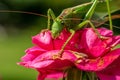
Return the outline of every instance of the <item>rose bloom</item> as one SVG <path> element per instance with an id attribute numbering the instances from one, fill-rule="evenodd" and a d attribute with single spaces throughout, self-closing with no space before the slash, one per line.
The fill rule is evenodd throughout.
<path id="1" fill-rule="evenodd" d="M 70 35 L 70 34 L 67 30 L 63 30 L 59 37 L 58 37 L 55 39 L 52 38 L 51 33 L 49 30 L 44 30 L 42 31 L 38 34 L 37 35 L 32 37 L 32 42 L 36 45 L 31 48 L 30 48 L 25 51 L 26 53 L 26 55 L 22 57 L 22 61 L 24 61 L 19 63 L 19 64 L 29 68 L 33 68 L 37 70 L 39 73 L 38 80 L 44 80 L 46 78 L 53 78 L 57 79 L 63 77 L 64 77 L 64 71 L 72 66 L 74 66 L 74 61 L 75 61 L 79 58 L 77 57 L 81 57 L 81 55 L 79 56 L 75 56 L 77 55 L 72 53 L 74 53 L 79 50 L 76 47 L 77 42 L 78 44 L 79 32 L 76 32 L 72 39 L 71 39 L 67 45 L 66 45 L 61 57 L 57 57 L 58 53 L 60 52 L 61 48 Z"/>
<path id="2" fill-rule="evenodd" d="M 61 53 L 61 57 L 57 56 L 59 53 L 61 49 L 61 48 L 70 35 L 70 32 L 66 31 L 68 30 L 63 30 L 58 38 L 54 39 L 52 38 L 51 33 L 49 30 L 45 30 L 41 32 L 35 36 L 32 37 L 32 42 L 36 45 L 26 50 L 26 55 L 22 57 L 22 62 L 19 63 L 19 64 L 24 66 L 30 68 L 36 69 L 39 73 L 38 80 L 43 80 L 46 78 L 53 78 L 57 79 L 65 76 L 64 73 L 65 70 L 70 68 L 72 67 L 76 67 L 81 70 L 87 71 L 91 71 L 96 72 L 96 73 L 100 79 L 101 80 L 119 80 L 120 72 L 120 64 L 119 62 L 120 48 L 114 48 L 116 45 L 120 43 L 120 36 L 113 36 L 113 35 L 112 31 L 104 28 L 101 28 L 97 29 L 100 34 L 103 37 L 101 38 L 99 37 L 92 28 L 84 28 L 84 29 L 77 31 L 69 42 L 65 47 L 62 54 Z"/>

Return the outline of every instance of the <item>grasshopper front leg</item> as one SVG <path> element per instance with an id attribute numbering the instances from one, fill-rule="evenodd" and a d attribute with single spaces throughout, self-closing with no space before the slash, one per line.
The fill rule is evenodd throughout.
<path id="1" fill-rule="evenodd" d="M 84 21 L 78 25 L 75 29 L 75 30 L 79 30 L 80 29 L 87 24 L 91 24 L 90 25 L 98 36 L 100 39 L 101 37 L 101 36 L 99 32 L 97 30 L 93 24 L 90 20 L 85 20 L 87 21 Z"/>
<path id="2" fill-rule="evenodd" d="M 48 9 L 47 15 L 48 17 L 48 24 L 47 29 L 51 30 L 49 29 L 51 29 L 50 26 L 51 26 L 50 21 L 51 17 L 52 18 L 54 22 L 56 18 L 56 17 L 54 13 L 51 9 Z"/>
<path id="3" fill-rule="evenodd" d="M 92 16 L 97 5 L 98 1 L 99 0 L 92 0 L 93 4 L 92 5 L 86 14 L 84 20 L 89 20 Z"/>

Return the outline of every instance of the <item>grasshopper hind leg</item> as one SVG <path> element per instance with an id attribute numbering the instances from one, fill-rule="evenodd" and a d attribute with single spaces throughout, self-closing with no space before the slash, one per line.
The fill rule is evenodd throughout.
<path id="1" fill-rule="evenodd" d="M 106 0 L 106 4 L 108 12 L 109 22 L 110 26 L 110 30 L 113 30 L 112 21 L 110 9 L 110 5 L 109 0 Z"/>
<path id="2" fill-rule="evenodd" d="M 99 38 L 103 38 L 102 37 L 98 31 L 95 27 L 93 23 L 89 20 L 86 20 L 84 21 L 78 25 L 75 29 L 76 30 L 78 30 L 82 28 L 88 24 L 88 22 L 98 36 Z"/>

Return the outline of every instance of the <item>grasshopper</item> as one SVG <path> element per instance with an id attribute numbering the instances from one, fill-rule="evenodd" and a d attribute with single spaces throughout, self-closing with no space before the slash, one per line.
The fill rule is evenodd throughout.
<path id="1" fill-rule="evenodd" d="M 67 27 L 67 29 L 71 29 L 75 31 L 81 28 L 82 28 L 82 26 L 86 24 L 86 20 L 90 19 L 91 18 L 95 8 L 97 4 L 98 0 L 93 0 L 95 1 L 91 1 L 91 2 L 80 5 L 74 7 L 68 8 L 63 10 L 61 14 L 56 18 L 56 17 L 52 10 L 50 9 L 48 9 L 48 29 L 51 29 L 52 34 L 52 37 L 55 38 L 58 36 L 59 36 L 60 32 L 62 31 L 64 27 Z M 73 18 L 78 18 L 78 17 L 82 19 L 84 19 L 84 21 L 80 22 L 81 21 L 76 21 L 70 20 L 68 21 L 64 19 Z M 51 28 L 50 27 L 50 16 L 53 20 L 53 23 Z"/>
<path id="2" fill-rule="evenodd" d="M 80 29 L 80 28 L 84 27 L 84 25 L 88 23 L 92 26 L 91 27 L 95 28 L 94 27 L 91 22 L 90 20 L 93 15 L 94 11 L 96 6 L 99 1 L 100 0 L 92 0 L 91 2 L 80 5 L 74 7 L 68 8 L 63 10 L 61 14 L 56 18 L 56 17 L 55 15 L 51 9 L 48 9 L 48 29 L 51 29 L 51 30 L 53 38 L 56 38 L 60 33 L 64 27 L 65 25 L 67 28 L 68 29 L 76 30 L 75 31 Z M 73 18 L 78 18 L 78 17 L 84 20 L 82 22 L 76 21 L 71 20 L 67 21 L 64 19 Z M 110 16 L 112 16 L 110 14 L 109 1 L 107 0 L 106 1 L 108 9 L 108 12 Z M 51 28 L 50 27 L 50 16 L 53 20 L 53 23 Z M 111 20 L 111 17 L 110 17 L 109 16 L 110 20 Z M 109 23 L 112 25 L 112 22 Z M 111 28 L 112 30 L 112 27 Z"/>
<path id="3" fill-rule="evenodd" d="M 54 38 L 58 37 L 60 33 L 63 29 L 65 26 L 71 33 L 71 35 L 70 36 L 63 45 L 60 51 L 60 55 L 61 54 L 67 44 L 73 36 L 75 34 L 75 30 L 76 31 L 84 27 L 85 25 L 90 24 L 90 25 L 94 30 L 98 36 L 99 37 L 101 37 L 97 30 L 96 30 L 94 25 L 93 24 L 90 20 L 91 19 L 93 15 L 98 2 L 100 1 L 98 0 L 91 0 L 93 1 L 84 4 L 69 8 L 63 10 L 61 14 L 57 17 L 55 16 L 54 12 L 50 9 L 48 9 L 48 29 L 50 29 L 52 34 L 53 39 Z M 112 24 L 110 11 L 109 0 L 106 0 L 106 3 L 108 11 L 110 26 L 111 31 L 112 29 Z M 69 21 L 65 20 L 65 19 L 70 18 L 74 18 L 76 17 L 79 18 L 77 17 L 84 19 L 80 22 L 70 20 L 72 21 Z M 53 23 L 51 28 L 50 25 L 51 27 L 50 22 L 50 18 L 54 19 L 53 20 Z"/>

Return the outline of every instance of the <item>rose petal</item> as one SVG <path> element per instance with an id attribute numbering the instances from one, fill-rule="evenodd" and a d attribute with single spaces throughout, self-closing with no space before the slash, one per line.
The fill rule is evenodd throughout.
<path id="1" fill-rule="evenodd" d="M 96 72 L 98 76 L 100 79 L 101 80 L 120 80 L 120 55 L 119 58 L 118 58 L 111 64 L 106 68 L 101 71 Z"/>
<path id="2" fill-rule="evenodd" d="M 42 69 L 42 71 L 38 69 L 39 75 L 38 76 L 38 80 L 50 79 L 54 80 L 59 80 L 60 77 L 61 79 L 64 75 L 63 71 L 55 70 L 46 70 L 45 68 L 44 72 Z M 53 79 L 53 78 L 54 78 L 55 79 Z"/>
<path id="3" fill-rule="evenodd" d="M 54 59 L 54 56 L 58 55 L 59 51 L 60 50 L 51 50 L 53 51 L 49 51 L 42 54 L 37 57 L 33 60 L 29 66 L 29 67 L 36 68 L 50 68 L 50 69 L 54 68 L 58 69 L 71 66 L 73 65 L 72 61 L 73 62 L 77 59 L 75 55 L 71 54 L 71 52 L 69 51 L 64 51 L 61 58 L 58 58 Z"/>
<path id="4" fill-rule="evenodd" d="M 81 63 L 76 63 L 76 66 L 81 70 L 94 71 L 99 71 L 106 68 L 108 66 L 112 63 L 115 61 L 113 60 L 116 60 L 120 55 L 120 49 L 116 49 L 116 50 L 110 52 L 106 55 L 103 57 L 95 59 L 87 59 L 89 60 L 85 59 L 87 60 Z"/>
<path id="5" fill-rule="evenodd" d="M 22 58 L 23 61 L 31 61 L 37 57 L 39 55 L 46 51 L 46 50 L 39 48 L 41 47 L 35 46 L 31 48 L 30 48 L 25 51 L 27 54 L 24 56 Z"/>
<path id="6" fill-rule="evenodd" d="M 53 49 L 53 46 L 51 32 L 49 30 L 45 30 L 43 31 L 39 34 L 37 34 L 37 35 L 32 37 L 32 42 L 37 45 L 41 47 L 42 48 L 47 49 L 45 50 L 49 50 Z"/>
<path id="7" fill-rule="evenodd" d="M 81 47 L 80 46 L 80 50 L 84 53 L 86 53 L 89 57 L 90 58 L 96 58 L 103 55 L 105 51 L 106 52 L 107 52 L 106 49 L 107 51 L 106 46 L 106 45 L 104 41 L 101 41 L 103 40 L 99 38 L 92 28 L 88 28 L 84 29 L 84 30 L 81 37 L 80 43 L 79 43 Z"/>
<path id="8" fill-rule="evenodd" d="M 46 52 L 46 50 L 39 48 L 41 47 L 35 46 L 31 48 L 30 48 L 25 51 L 26 52 L 26 56 L 25 54 L 21 59 L 22 61 L 24 61 L 17 64 L 22 65 L 28 67 L 28 65 L 30 65 L 33 60 L 39 55 L 45 52 Z"/>
<path id="9" fill-rule="evenodd" d="M 104 28 L 98 28 L 99 33 L 103 36 L 110 37 L 113 35 L 113 34 L 112 30 L 111 30 Z"/>

